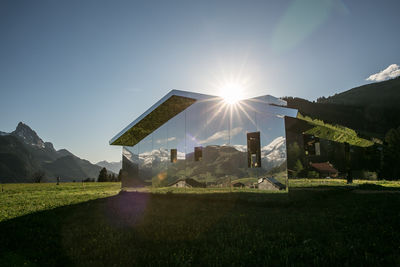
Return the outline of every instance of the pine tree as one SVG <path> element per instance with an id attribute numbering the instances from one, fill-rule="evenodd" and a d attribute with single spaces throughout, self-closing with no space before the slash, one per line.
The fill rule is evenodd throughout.
<path id="1" fill-rule="evenodd" d="M 299 177 L 299 176 L 303 170 L 304 168 L 300 160 L 298 159 L 295 164 L 294 169 L 294 175 L 295 177 Z"/>
<path id="2" fill-rule="evenodd" d="M 122 169 L 120 169 L 118 174 L 117 181 L 119 181 L 119 183 L 122 179 Z"/>
<path id="3" fill-rule="evenodd" d="M 106 182 L 108 179 L 107 171 L 105 167 L 103 167 L 100 171 L 98 178 L 98 182 Z"/>

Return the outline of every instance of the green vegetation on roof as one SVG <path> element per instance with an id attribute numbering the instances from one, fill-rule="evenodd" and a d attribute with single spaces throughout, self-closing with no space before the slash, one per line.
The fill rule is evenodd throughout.
<path id="1" fill-rule="evenodd" d="M 297 116 L 298 119 L 303 120 L 315 126 L 304 133 L 308 134 L 313 135 L 317 137 L 342 143 L 346 142 L 350 144 L 350 145 L 354 145 L 362 147 L 372 146 L 375 142 L 362 138 L 360 138 L 354 130 L 340 125 L 334 125 L 326 123 L 321 120 L 311 118 L 303 115 L 299 112 Z"/>

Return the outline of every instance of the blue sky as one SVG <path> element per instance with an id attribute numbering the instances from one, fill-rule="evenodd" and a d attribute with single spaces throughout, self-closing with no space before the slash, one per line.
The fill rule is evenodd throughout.
<path id="1" fill-rule="evenodd" d="M 346 1 L 324 0 L 270 1 L 85 1 L 13 1 L 1 0 L 0 8 L 0 131 L 13 131 L 19 121 L 27 123 L 46 141 L 54 142 L 56 149 L 66 148 L 80 157 L 96 162 L 104 159 L 114 161 L 121 160 L 121 147 L 109 147 L 107 141 L 170 90 L 177 89 L 216 94 L 221 81 L 229 79 L 244 81 L 246 85 L 245 97 L 269 94 L 276 96 L 296 96 L 314 100 L 320 96 L 328 96 L 367 83 L 366 78 L 393 64 L 400 64 L 400 15 L 400 1 Z"/>

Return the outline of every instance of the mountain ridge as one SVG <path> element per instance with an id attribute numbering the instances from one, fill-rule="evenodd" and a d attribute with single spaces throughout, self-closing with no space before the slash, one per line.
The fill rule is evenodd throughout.
<path id="1" fill-rule="evenodd" d="M 111 171 L 115 173 L 119 173 L 119 172 L 122 167 L 122 160 L 118 162 L 109 162 L 105 160 L 98 162 L 95 164 L 101 167 L 105 167 L 106 169 Z"/>
<path id="2" fill-rule="evenodd" d="M 38 171 L 44 171 L 47 181 L 55 181 L 58 176 L 65 181 L 70 181 L 78 179 L 97 178 L 99 172 L 101 167 L 95 165 L 84 159 L 81 159 L 65 149 L 56 150 L 51 142 L 44 142 L 35 131 L 26 124 L 19 122 L 16 128 L 13 132 L 9 133 L 2 132 L 0 135 L 0 182 L 30 182 L 33 174 Z"/>

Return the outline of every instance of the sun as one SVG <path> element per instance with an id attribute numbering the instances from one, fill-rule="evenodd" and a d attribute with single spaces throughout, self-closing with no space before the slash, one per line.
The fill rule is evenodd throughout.
<path id="1" fill-rule="evenodd" d="M 224 85 L 218 90 L 220 91 L 219 95 L 223 98 L 225 103 L 232 105 L 236 103 L 240 100 L 243 99 L 244 89 L 244 87 L 239 84 L 235 83 L 228 83 Z"/>

